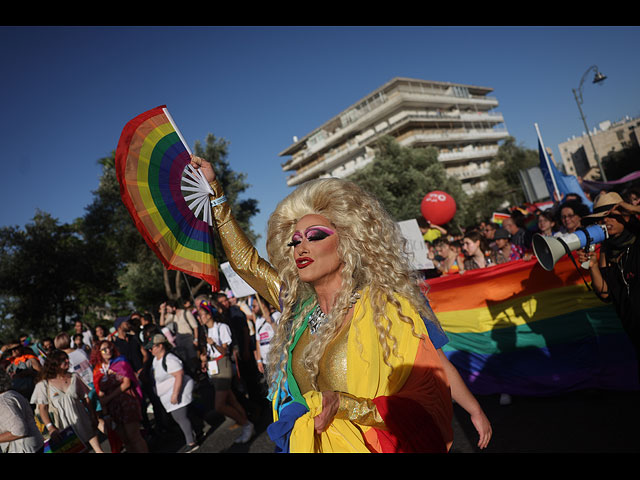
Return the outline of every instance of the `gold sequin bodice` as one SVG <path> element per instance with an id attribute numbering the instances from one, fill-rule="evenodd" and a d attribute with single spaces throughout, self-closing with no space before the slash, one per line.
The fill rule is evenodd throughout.
<path id="1" fill-rule="evenodd" d="M 345 325 L 338 334 L 327 347 L 319 363 L 318 384 L 318 391 L 323 391 L 327 390 L 347 393 L 347 349 L 349 325 Z M 314 390 L 307 372 L 302 364 L 302 353 L 310 341 L 310 335 L 308 327 L 300 337 L 292 353 L 292 372 L 300 390 L 303 395 L 309 391 Z"/>

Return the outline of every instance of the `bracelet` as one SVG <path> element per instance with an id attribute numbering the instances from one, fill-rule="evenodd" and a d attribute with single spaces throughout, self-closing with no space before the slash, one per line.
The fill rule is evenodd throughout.
<path id="1" fill-rule="evenodd" d="M 45 425 L 45 429 L 47 429 L 51 426 L 53 426 L 53 425 L 50 421 L 49 423 Z"/>
<path id="2" fill-rule="evenodd" d="M 227 200 L 226 196 L 224 195 L 215 199 L 211 200 L 211 206 L 214 207 L 221 204 L 226 202 Z"/>

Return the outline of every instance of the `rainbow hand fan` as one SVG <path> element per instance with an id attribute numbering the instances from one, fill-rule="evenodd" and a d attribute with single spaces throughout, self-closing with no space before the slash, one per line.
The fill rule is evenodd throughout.
<path id="1" fill-rule="evenodd" d="M 201 172 L 190 166 L 191 152 L 165 106 L 160 106 L 135 117 L 124 126 L 116 151 L 116 171 L 122 198 L 138 229 L 149 246 L 168 269 L 180 270 L 188 274 L 205 280 L 215 289 L 219 288 L 218 268 L 213 249 L 212 218 L 209 197 L 213 192 Z"/>

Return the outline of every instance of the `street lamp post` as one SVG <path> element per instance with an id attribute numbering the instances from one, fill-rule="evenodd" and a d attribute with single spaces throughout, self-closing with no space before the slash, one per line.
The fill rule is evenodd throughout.
<path id="1" fill-rule="evenodd" d="M 607 77 L 601 73 L 596 65 L 592 65 L 583 75 L 579 87 L 576 89 L 572 89 L 583 122 L 599 169 L 600 171 L 602 180 L 606 182 L 607 181 L 606 176 L 599 157 L 596 150 L 588 127 L 581 106 L 583 102 L 582 95 L 582 90 L 583 84 L 587 75 L 592 69 L 596 72 L 592 83 L 598 83 L 604 81 Z"/>

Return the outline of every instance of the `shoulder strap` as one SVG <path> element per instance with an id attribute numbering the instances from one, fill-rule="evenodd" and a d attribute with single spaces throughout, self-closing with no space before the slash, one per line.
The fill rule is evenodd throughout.
<path id="1" fill-rule="evenodd" d="M 166 358 L 169 353 L 170 352 L 165 352 L 165 353 L 162 358 L 162 366 L 166 373 L 167 369 L 166 362 Z"/>

